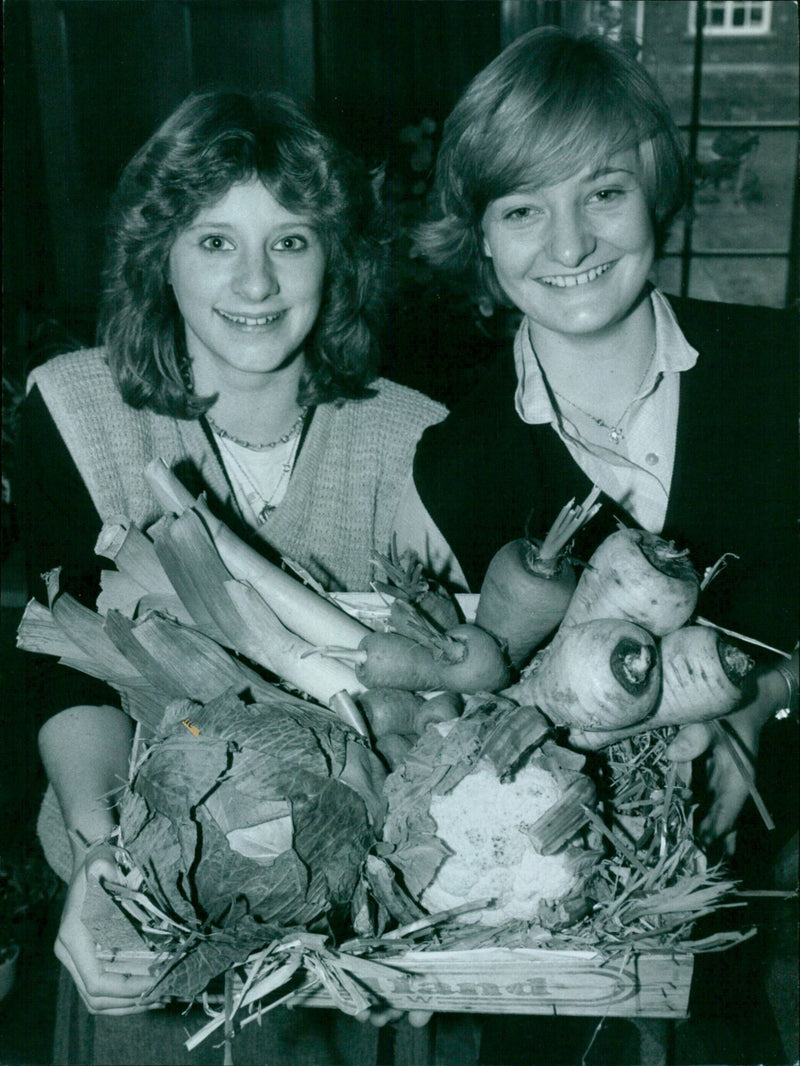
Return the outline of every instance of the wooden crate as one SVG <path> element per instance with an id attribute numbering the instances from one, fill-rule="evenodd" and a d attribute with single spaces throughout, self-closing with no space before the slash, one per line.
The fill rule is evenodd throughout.
<path id="1" fill-rule="evenodd" d="M 634 953 L 625 959 L 606 961 L 594 952 L 490 948 L 457 951 L 409 952 L 390 961 L 396 974 L 376 977 L 369 983 L 373 991 L 391 1006 L 402 1009 L 499 1014 L 569 1015 L 682 1018 L 687 1016 L 694 956 L 684 953 Z M 333 999 L 322 987 L 298 991 L 291 1002 L 308 1007 L 335 1007 Z"/>
<path id="2" fill-rule="evenodd" d="M 610 961 L 593 952 L 490 948 L 465 951 L 410 952 L 391 961 L 397 975 L 376 978 L 371 987 L 378 996 L 395 1008 L 478 1013 L 682 1018 L 687 1016 L 694 960 L 692 955 L 684 952 L 636 952 L 622 961 Z M 385 598 L 372 593 L 336 593 L 333 597 L 344 610 L 377 629 L 388 620 L 389 606 Z M 326 989 L 318 987 L 296 993 L 293 1003 L 314 1007 L 330 1007 L 336 1005 Z M 474 619 L 478 595 L 462 594 L 456 597 L 467 621 Z"/>

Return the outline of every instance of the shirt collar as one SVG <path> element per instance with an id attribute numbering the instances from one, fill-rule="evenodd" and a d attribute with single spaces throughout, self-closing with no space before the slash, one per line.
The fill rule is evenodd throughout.
<path id="1" fill-rule="evenodd" d="M 514 340 L 514 358 L 517 377 L 517 386 L 515 394 L 515 409 L 522 420 L 530 424 L 556 423 L 556 417 L 537 356 L 530 339 L 526 318 L 523 318 Z M 653 361 L 642 390 L 647 392 L 659 377 L 666 373 L 679 373 L 694 366 L 699 354 L 687 341 L 680 329 L 672 309 L 665 296 L 658 289 L 653 289 L 650 296 L 654 314 L 656 345 Z"/>

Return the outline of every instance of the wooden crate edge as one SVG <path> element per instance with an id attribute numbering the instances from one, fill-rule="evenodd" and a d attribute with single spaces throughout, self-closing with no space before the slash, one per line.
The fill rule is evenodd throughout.
<path id="1" fill-rule="evenodd" d="M 588 952 L 523 952 L 513 949 L 491 949 L 487 951 L 410 953 L 395 961 L 397 971 L 379 979 L 369 987 L 381 1001 L 397 1009 L 463 1013 L 665 1017 L 675 1019 L 687 1017 L 694 959 L 688 952 L 636 953 L 624 960 L 608 960 Z M 292 1004 L 313 1007 L 332 1007 L 337 1004 L 323 988 L 299 989 Z"/>

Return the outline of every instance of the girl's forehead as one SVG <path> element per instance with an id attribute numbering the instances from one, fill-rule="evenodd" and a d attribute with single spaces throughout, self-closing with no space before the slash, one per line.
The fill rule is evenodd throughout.
<path id="1" fill-rule="evenodd" d="M 545 159 L 532 155 L 527 165 L 522 167 L 513 186 L 514 191 L 531 192 L 572 182 L 577 184 L 588 183 L 616 173 L 626 173 L 638 180 L 641 174 L 639 154 L 635 147 L 615 149 L 606 143 L 601 146 L 587 146 L 585 151 L 560 155 Z"/>
<path id="2" fill-rule="evenodd" d="M 266 219 L 273 223 L 295 223 L 313 227 L 316 223 L 313 212 L 301 204 L 292 205 L 286 195 L 280 195 L 271 183 L 258 175 L 253 175 L 232 182 L 223 189 L 199 203 L 188 225 L 192 225 L 215 217 L 260 220 Z"/>

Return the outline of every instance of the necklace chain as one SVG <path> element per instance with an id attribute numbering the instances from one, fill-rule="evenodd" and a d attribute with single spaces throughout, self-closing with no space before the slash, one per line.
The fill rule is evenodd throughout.
<path id="1" fill-rule="evenodd" d="M 236 436 L 217 424 L 213 419 L 210 414 L 206 413 L 205 417 L 208 424 L 215 434 L 224 439 L 232 442 L 246 449 L 258 452 L 271 450 L 286 443 L 299 433 L 305 421 L 309 409 L 308 406 L 303 406 L 293 424 L 286 433 L 269 442 L 263 443 L 256 443 L 245 440 Z"/>
<path id="2" fill-rule="evenodd" d="M 291 448 L 280 468 L 279 474 L 267 498 L 260 490 L 250 473 L 225 441 L 232 438 L 223 435 L 223 442 L 225 453 L 238 474 L 241 488 L 255 516 L 258 527 L 266 522 L 277 506 L 277 495 L 293 469 L 301 436 L 297 433 Z M 286 444 L 291 437 L 287 437 Z"/>
<path id="3" fill-rule="evenodd" d="M 622 427 L 641 390 L 651 368 L 655 355 L 655 345 L 649 358 L 643 375 L 631 399 L 619 417 L 614 423 L 610 424 L 598 416 L 586 410 L 551 386 L 552 392 L 559 398 L 590 419 L 602 428 L 609 431 L 609 439 L 612 444 L 618 445 L 626 438 Z"/>

